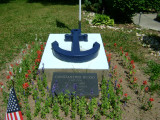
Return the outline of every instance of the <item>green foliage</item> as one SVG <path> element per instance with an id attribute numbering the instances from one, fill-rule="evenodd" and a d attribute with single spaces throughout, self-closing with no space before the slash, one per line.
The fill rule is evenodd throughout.
<path id="1" fill-rule="evenodd" d="M 160 84 L 158 80 L 160 77 L 160 64 L 153 62 L 155 61 L 150 61 L 148 62 L 148 66 L 145 70 L 145 73 L 149 74 L 150 76 L 151 83 L 150 90 L 152 92 L 159 90 L 160 90 Z"/>
<path id="2" fill-rule="evenodd" d="M 146 11 L 156 11 L 156 12 L 160 10 L 160 0 L 143 0 L 144 2 L 143 9 Z"/>
<path id="3" fill-rule="evenodd" d="M 35 99 L 35 107 L 34 116 L 37 116 L 41 109 L 41 104 L 40 106 L 41 102 L 38 98 L 36 101 Z"/>
<path id="4" fill-rule="evenodd" d="M 110 17 L 106 15 L 98 14 L 96 14 L 94 20 L 93 18 L 92 24 L 97 25 L 104 25 L 102 24 L 107 25 L 113 26 L 114 24 L 114 20 L 112 19 L 110 19 Z"/>
<path id="5" fill-rule="evenodd" d="M 160 10 L 157 14 L 156 20 L 159 22 L 160 22 Z"/>
<path id="6" fill-rule="evenodd" d="M 6 3 L 10 2 L 10 0 L 0 0 L 0 3 Z"/>
<path id="7" fill-rule="evenodd" d="M 87 10 L 90 10 L 96 12 L 100 12 L 98 11 L 102 10 L 102 0 L 85 0 L 84 3 Z"/>
<path id="8" fill-rule="evenodd" d="M 85 0 L 85 3 L 84 1 L 87 10 L 89 10 L 100 13 L 103 13 L 103 9 L 104 10 L 106 11 L 104 12 L 116 21 L 119 22 L 131 22 L 131 19 L 133 15 L 137 12 L 150 11 L 159 11 L 160 9 L 160 1 L 158 0 Z"/>
<path id="9" fill-rule="evenodd" d="M 146 73 L 150 75 L 151 82 L 152 81 L 153 81 L 157 80 L 160 76 L 160 64 L 157 63 L 153 61 L 149 61 L 147 65 L 148 65 L 148 66 L 145 71 Z"/>

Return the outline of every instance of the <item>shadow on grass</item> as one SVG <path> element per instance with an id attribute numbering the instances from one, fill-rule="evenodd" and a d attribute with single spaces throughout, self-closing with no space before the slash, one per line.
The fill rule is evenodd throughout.
<path id="1" fill-rule="evenodd" d="M 60 28 L 66 28 L 71 31 L 71 29 L 66 25 L 62 22 L 56 19 L 56 26 Z"/>
<path id="2" fill-rule="evenodd" d="M 27 0 L 28 3 L 40 3 L 44 5 L 44 6 L 55 5 L 75 5 L 79 3 L 79 1 L 77 0 Z"/>

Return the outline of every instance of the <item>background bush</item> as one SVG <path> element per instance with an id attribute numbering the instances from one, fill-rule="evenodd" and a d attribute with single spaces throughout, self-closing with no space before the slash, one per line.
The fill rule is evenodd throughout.
<path id="1" fill-rule="evenodd" d="M 58 3 L 56 2 L 60 3 L 64 3 L 75 4 L 79 2 L 78 0 L 26 0 L 29 2 L 41 2 L 46 3 L 44 2 L 54 3 Z"/>
<path id="2" fill-rule="evenodd" d="M 7 3 L 11 0 L 0 0 L 0 3 Z"/>
<path id="3" fill-rule="evenodd" d="M 160 10 L 157 14 L 156 20 L 159 22 L 160 22 Z"/>
<path id="4" fill-rule="evenodd" d="M 114 20 L 112 19 L 110 19 L 110 17 L 106 15 L 98 14 L 97 13 L 92 21 L 92 24 L 95 25 L 108 25 L 113 26 L 114 24 Z"/>
<path id="5" fill-rule="evenodd" d="M 105 14 L 109 15 L 112 19 L 113 17 L 116 22 L 131 22 L 131 19 L 133 15 L 137 12 L 141 12 L 148 11 L 156 12 L 159 11 L 160 7 L 160 0 L 86 0 L 84 1 L 86 9 L 89 10 L 100 13 L 103 13 L 103 9 L 105 13 Z"/>

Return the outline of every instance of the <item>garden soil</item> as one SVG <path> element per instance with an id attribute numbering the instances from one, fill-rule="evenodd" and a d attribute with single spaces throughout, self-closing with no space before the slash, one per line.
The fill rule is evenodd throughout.
<path id="1" fill-rule="evenodd" d="M 112 52 L 111 67 L 110 69 L 116 65 L 117 67 L 117 76 L 119 76 L 119 78 L 122 78 L 122 82 L 121 85 L 123 89 L 123 93 L 127 93 L 131 98 L 127 103 L 126 105 L 122 105 L 121 108 L 123 112 L 122 115 L 122 120 L 160 120 L 160 96 L 155 93 L 152 97 L 153 99 L 154 97 L 153 105 L 152 109 L 146 111 L 141 108 L 142 104 L 140 100 L 140 99 L 143 95 L 143 93 L 141 94 L 139 93 L 137 94 L 135 89 L 130 87 L 130 84 L 128 80 L 127 80 L 129 72 L 128 69 L 127 69 L 123 67 L 121 59 L 118 54 Z M 139 68 L 137 64 L 135 64 L 136 68 L 135 66 L 136 71 L 135 76 L 137 77 L 137 81 L 138 85 L 142 85 L 145 80 L 149 81 L 149 76 L 145 75 L 143 71 Z M 3 102 L 2 101 L 2 92 L 0 92 L 0 120 L 4 120 L 5 114 L 6 114 L 7 106 L 4 106 Z M 6 86 L 7 79 L 6 78 L 7 74 L 6 71 L 8 70 L 2 70 L 1 73 L 0 78 L 0 82 L 3 82 L 4 86 Z M 35 101 L 30 97 L 28 98 L 32 114 L 34 113 Z M 64 120 L 68 120 L 72 119 L 70 117 L 71 114 L 69 113 L 68 117 L 65 117 L 64 112 L 60 111 L 60 115 Z M 52 115 L 53 114 L 48 114 L 45 119 L 48 120 L 53 120 Z M 145 100 L 148 101 L 150 97 L 147 93 Z M 42 118 L 39 116 L 37 117 L 35 117 L 34 120 L 39 120 Z M 95 118 L 90 118 L 90 116 L 87 116 L 86 120 L 91 120 Z M 77 120 L 81 119 L 80 118 L 77 114 L 76 119 Z M 101 118 L 102 120 L 106 118 L 103 115 Z M 25 115 L 23 115 L 24 119 L 25 120 L 27 119 Z M 8 64 L 8 65 L 9 66 L 11 63 Z M 148 83 L 149 85 L 149 82 Z"/>

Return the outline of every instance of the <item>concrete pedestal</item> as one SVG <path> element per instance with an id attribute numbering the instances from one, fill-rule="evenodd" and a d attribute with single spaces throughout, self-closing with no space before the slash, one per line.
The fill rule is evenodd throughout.
<path id="1" fill-rule="evenodd" d="M 53 74 L 53 72 L 70 72 L 75 73 L 73 72 L 88 73 L 97 73 L 98 81 L 101 81 L 102 79 L 102 75 L 107 75 L 108 70 L 109 72 L 109 67 L 103 44 L 102 40 L 101 35 L 97 33 L 91 34 L 89 32 L 88 37 L 88 42 L 83 42 L 85 41 L 80 42 L 80 50 L 83 51 L 87 50 L 93 47 L 94 42 L 98 42 L 100 45 L 99 53 L 98 56 L 90 61 L 81 63 L 75 63 L 67 62 L 60 60 L 53 55 L 51 47 L 51 43 L 55 41 L 56 41 L 59 43 L 59 47 L 66 50 L 71 50 L 71 48 L 72 42 L 64 42 L 65 34 L 50 34 L 43 53 L 41 61 L 39 67 L 39 71 L 40 69 L 41 71 L 44 64 L 44 69 L 46 74 L 48 83 L 51 83 Z"/>

